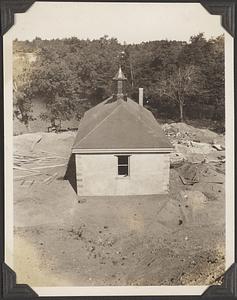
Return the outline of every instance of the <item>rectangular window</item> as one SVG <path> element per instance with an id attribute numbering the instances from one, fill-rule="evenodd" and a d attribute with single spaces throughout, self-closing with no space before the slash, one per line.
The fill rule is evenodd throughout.
<path id="1" fill-rule="evenodd" d="M 124 156 L 118 156 L 118 175 L 123 176 L 128 176 L 129 174 L 129 156 L 128 156 L 122 155 Z"/>

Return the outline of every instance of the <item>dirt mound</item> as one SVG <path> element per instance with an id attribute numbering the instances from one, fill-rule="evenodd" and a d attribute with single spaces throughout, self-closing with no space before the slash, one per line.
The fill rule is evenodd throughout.
<path id="1" fill-rule="evenodd" d="M 225 160 L 225 151 L 219 151 L 212 147 L 211 145 L 202 143 L 195 143 L 194 145 L 193 141 L 190 145 L 174 144 L 174 152 L 170 154 L 172 155 L 170 156 L 171 162 L 171 167 L 176 167 L 181 165 L 185 162 L 195 163 L 210 162 L 224 162 Z"/>
<path id="2" fill-rule="evenodd" d="M 44 134 L 39 132 L 40 133 L 30 134 L 32 133 L 20 135 L 14 137 L 14 153 L 21 153 L 23 154 L 28 153 L 33 151 L 33 147 L 37 142 L 41 140 Z"/>
<path id="3" fill-rule="evenodd" d="M 174 151 L 171 155 L 171 167 L 176 167 L 182 165 L 183 162 L 188 162 L 197 163 L 214 161 L 223 160 L 225 153 L 225 139 L 224 135 L 219 135 L 211 130 L 205 129 L 199 129 L 187 124 L 183 123 L 172 123 L 170 124 L 164 124 L 162 127 L 165 133 L 169 138 L 174 147 Z"/>
<path id="4" fill-rule="evenodd" d="M 66 183 L 63 181 L 66 171 L 69 157 L 71 153 L 71 146 L 74 140 L 75 133 L 70 132 L 58 133 L 60 134 L 52 133 L 25 134 L 14 137 L 14 179 L 21 189 L 22 188 L 31 190 L 33 189 L 40 190 L 41 195 L 45 189 L 46 193 L 50 198 L 54 198 L 53 192 L 51 193 L 53 189 L 53 184 L 56 180 L 60 180 L 61 183 L 59 189 Z"/>
<path id="5" fill-rule="evenodd" d="M 68 158 L 70 151 L 71 153 L 71 147 L 74 141 L 75 136 L 76 132 L 65 132 L 61 133 L 45 133 L 42 138 L 40 142 L 35 145 L 35 151 L 37 152 L 43 150 L 49 152 L 53 152 L 58 154 L 59 155 L 67 156 Z"/>
<path id="6" fill-rule="evenodd" d="M 218 142 L 224 145 L 224 137 L 222 134 L 221 136 L 214 132 L 210 130 L 206 129 L 199 129 L 185 123 L 178 123 L 164 124 L 162 127 L 167 136 L 172 140 L 170 141 L 191 141 L 205 143 L 210 143 L 210 144 Z"/>
<path id="7" fill-rule="evenodd" d="M 180 176 L 181 176 L 191 184 L 198 183 L 198 182 L 213 183 L 218 183 L 223 184 L 225 180 L 224 171 L 224 164 L 220 163 L 221 164 L 208 164 L 204 163 L 198 164 L 185 163 L 182 167 L 179 168 L 179 172 Z"/>
<path id="8" fill-rule="evenodd" d="M 68 156 L 68 155 L 71 150 L 71 146 L 74 140 L 75 132 L 52 133 L 45 133 L 32 133 L 20 135 L 14 137 L 14 153 L 19 153 L 23 155 L 35 153 L 43 151 L 45 153 L 56 153 L 59 155 L 64 155 Z"/>

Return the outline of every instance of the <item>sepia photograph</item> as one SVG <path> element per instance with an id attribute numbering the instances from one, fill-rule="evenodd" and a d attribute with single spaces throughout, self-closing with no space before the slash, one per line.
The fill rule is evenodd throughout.
<path id="1" fill-rule="evenodd" d="M 9 48 L 7 61 L 12 64 L 7 69 L 7 116 L 8 170 L 12 180 L 8 193 L 7 213 L 9 228 L 7 252 L 18 283 L 27 284 L 37 292 L 40 288 L 75 287 L 140 287 L 206 287 L 212 285 L 220 285 L 234 255 L 232 233 L 227 240 L 228 218 L 231 231 L 233 207 L 233 157 L 233 123 L 232 114 L 234 108 L 231 71 L 227 71 L 232 62 L 232 37 L 221 25 L 220 16 L 212 15 L 199 3 L 92 3 L 36 2 L 24 14 L 16 14 L 14 25 L 6 35 L 5 43 Z"/>

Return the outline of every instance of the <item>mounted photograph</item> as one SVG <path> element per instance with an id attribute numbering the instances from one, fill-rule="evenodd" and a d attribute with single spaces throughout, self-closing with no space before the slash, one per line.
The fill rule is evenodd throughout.
<path id="1" fill-rule="evenodd" d="M 233 36 L 221 25 L 221 15 L 213 15 L 200 3 L 127 3 L 39 2 L 35 1 L 25 13 L 15 14 L 15 23 L 4 36 L 4 60 L 5 138 L 6 264 L 16 273 L 16 284 L 28 284 L 39 296 L 68 295 L 156 295 L 174 294 L 201 295 L 210 285 L 222 285 L 225 273 L 234 261 L 234 109 Z"/>

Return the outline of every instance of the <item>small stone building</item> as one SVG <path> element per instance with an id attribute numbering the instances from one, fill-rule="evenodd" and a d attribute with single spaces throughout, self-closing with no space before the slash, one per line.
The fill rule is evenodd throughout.
<path id="1" fill-rule="evenodd" d="M 122 195 L 139 195 L 160 194 L 167 193 L 169 188 L 170 153 L 173 148 L 168 139 L 165 135 L 151 112 L 143 107 L 143 100 L 140 96 L 139 104 L 127 97 L 125 91 L 125 86 L 126 78 L 120 68 L 114 79 L 117 92 L 111 97 L 86 112 L 79 125 L 78 131 L 72 149 L 75 165 L 75 178 L 76 188 L 78 195 L 83 196 Z"/>

